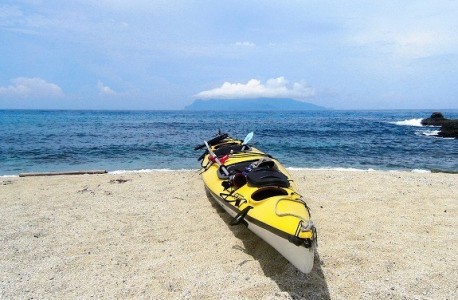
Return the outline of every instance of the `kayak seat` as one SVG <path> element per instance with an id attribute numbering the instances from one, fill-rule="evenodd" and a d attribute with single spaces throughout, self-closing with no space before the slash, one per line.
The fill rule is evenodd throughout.
<path id="1" fill-rule="evenodd" d="M 233 153 L 239 153 L 245 150 L 249 150 L 249 148 L 247 145 L 243 145 L 238 144 L 234 145 L 224 146 L 220 148 L 214 150 L 214 154 L 218 157 L 222 157 L 223 156 L 228 155 L 232 152 Z"/>
<path id="2" fill-rule="evenodd" d="M 258 160 L 249 160 L 251 161 L 246 161 L 226 166 L 227 170 L 228 170 L 229 174 L 243 173 L 246 169 L 248 167 L 254 162 Z M 224 180 L 228 178 L 228 176 L 224 174 L 220 167 L 218 170 L 217 174 L 219 178 Z"/>
<path id="3" fill-rule="evenodd" d="M 256 168 L 247 174 L 247 181 L 250 185 L 258 187 L 270 186 L 289 187 L 290 183 L 286 175 L 280 172 L 273 169 L 265 168 Z"/>

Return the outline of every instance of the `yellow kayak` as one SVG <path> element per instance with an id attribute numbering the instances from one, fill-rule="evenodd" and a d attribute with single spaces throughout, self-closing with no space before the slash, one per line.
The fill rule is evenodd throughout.
<path id="1" fill-rule="evenodd" d="M 312 270 L 317 237 L 315 227 L 310 218 L 310 211 L 302 196 L 297 192 L 297 188 L 289 173 L 276 159 L 254 147 L 245 144 L 252 138 L 252 133 L 243 141 L 235 139 L 225 134 L 221 134 L 195 149 L 206 149 L 200 158 L 202 169 L 201 174 L 207 191 L 220 206 L 235 219 L 231 220 L 231 225 L 244 224 L 253 232 L 273 247 L 299 270 L 304 273 L 308 273 Z"/>

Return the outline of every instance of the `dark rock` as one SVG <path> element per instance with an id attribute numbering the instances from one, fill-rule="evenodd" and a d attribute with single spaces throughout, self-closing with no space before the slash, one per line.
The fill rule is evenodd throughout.
<path id="1" fill-rule="evenodd" d="M 428 118 L 423 119 L 421 122 L 422 125 L 437 126 L 442 126 L 443 123 L 449 119 L 444 118 L 443 114 L 440 112 L 433 112 L 431 116 Z"/>
<path id="2" fill-rule="evenodd" d="M 441 137 L 453 138 L 457 138 L 458 140 L 458 119 L 448 119 L 444 117 L 442 113 L 438 112 L 434 112 L 430 117 L 422 120 L 421 123 L 422 125 L 435 126 L 441 126 L 441 131 L 437 134 Z"/>
<path id="3" fill-rule="evenodd" d="M 439 136 L 443 137 L 454 138 L 458 138 L 458 119 L 454 119 L 456 120 L 449 120 L 442 125 L 441 130 L 438 134 Z"/>

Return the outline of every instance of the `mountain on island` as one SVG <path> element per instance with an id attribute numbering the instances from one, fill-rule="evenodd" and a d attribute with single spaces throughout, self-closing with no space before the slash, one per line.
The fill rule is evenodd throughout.
<path id="1" fill-rule="evenodd" d="M 257 98 L 253 99 L 207 99 L 209 100 L 196 99 L 192 104 L 185 107 L 186 110 L 213 111 L 285 111 L 316 110 L 326 110 L 326 108 L 321 106 L 288 98 Z"/>

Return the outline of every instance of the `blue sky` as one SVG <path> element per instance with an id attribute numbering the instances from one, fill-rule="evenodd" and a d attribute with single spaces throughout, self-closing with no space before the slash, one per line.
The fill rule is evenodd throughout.
<path id="1" fill-rule="evenodd" d="M 72 1 L 52 0 L 3 0 L 0 4 L 0 108 L 81 109 L 181 109 L 197 98 L 289 97 L 336 109 L 392 109 L 399 108 L 458 109 L 458 0 L 406 1 L 226 1 L 76 0 Z"/>

